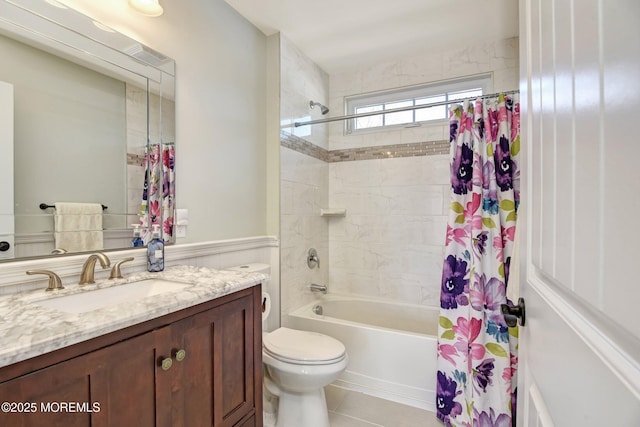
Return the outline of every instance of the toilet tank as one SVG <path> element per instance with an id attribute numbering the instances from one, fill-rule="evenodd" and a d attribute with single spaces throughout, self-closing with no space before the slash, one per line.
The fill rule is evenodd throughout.
<path id="1" fill-rule="evenodd" d="M 239 271 L 250 272 L 256 272 L 261 273 L 270 274 L 270 265 L 262 263 L 249 263 L 227 268 L 227 270 Z"/>

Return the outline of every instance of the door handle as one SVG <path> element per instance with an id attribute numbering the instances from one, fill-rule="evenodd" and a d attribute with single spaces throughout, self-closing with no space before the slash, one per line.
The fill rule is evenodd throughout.
<path id="1" fill-rule="evenodd" d="M 518 323 L 524 327 L 526 318 L 525 313 L 525 301 L 521 296 L 518 300 L 518 304 L 514 306 L 507 304 L 501 304 L 501 310 L 506 322 L 509 327 L 515 327 Z"/>

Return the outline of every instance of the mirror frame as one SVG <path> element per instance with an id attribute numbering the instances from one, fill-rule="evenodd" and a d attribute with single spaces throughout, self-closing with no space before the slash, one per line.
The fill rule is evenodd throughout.
<path id="1" fill-rule="evenodd" d="M 51 0 L 0 0 L 0 34 L 121 81 L 132 84 L 141 89 L 141 82 L 146 82 L 147 108 L 146 145 L 147 151 L 154 137 L 158 143 L 165 143 L 163 138 L 165 122 L 161 106 L 156 128 L 151 129 L 150 100 L 153 95 L 158 96 L 160 105 L 164 99 L 174 100 L 175 90 L 175 61 L 127 36 L 116 31 L 71 8 Z M 11 262 L 32 259 L 48 258 L 80 254 L 84 252 L 70 252 L 66 254 L 41 254 L 17 257 L 3 257 L 0 251 L 0 262 Z M 131 209 L 126 207 L 127 212 L 115 212 L 110 215 L 122 215 L 124 222 L 124 228 L 110 228 L 128 236 L 127 242 L 131 239 L 133 228 L 129 228 Z M 0 218 L 5 217 L 2 223 L 10 222 L 15 223 L 14 202 L 11 196 L 11 212 L 0 211 Z M 103 251 L 117 251 L 130 248 L 126 246 L 108 248 Z M 175 230 L 165 242 L 169 244 L 175 243 Z M 175 113 L 173 109 L 172 116 L 175 132 Z M 43 217 L 54 216 L 51 214 L 37 215 Z M 125 207 L 129 203 L 125 194 Z"/>

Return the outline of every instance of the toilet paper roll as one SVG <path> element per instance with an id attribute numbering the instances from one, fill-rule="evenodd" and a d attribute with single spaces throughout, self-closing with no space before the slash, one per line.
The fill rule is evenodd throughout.
<path id="1" fill-rule="evenodd" d="M 262 296 L 261 308 L 262 312 L 262 320 L 265 321 L 268 317 L 270 313 L 271 309 L 271 299 L 269 294 L 263 291 Z"/>

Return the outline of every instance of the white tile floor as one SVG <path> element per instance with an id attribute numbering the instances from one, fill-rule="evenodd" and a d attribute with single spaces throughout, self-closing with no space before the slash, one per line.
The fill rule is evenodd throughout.
<path id="1" fill-rule="evenodd" d="M 325 389 L 331 427 L 370 427 L 374 426 L 383 427 L 442 427 L 443 425 L 436 417 L 435 413 L 360 393 L 329 385 Z"/>

